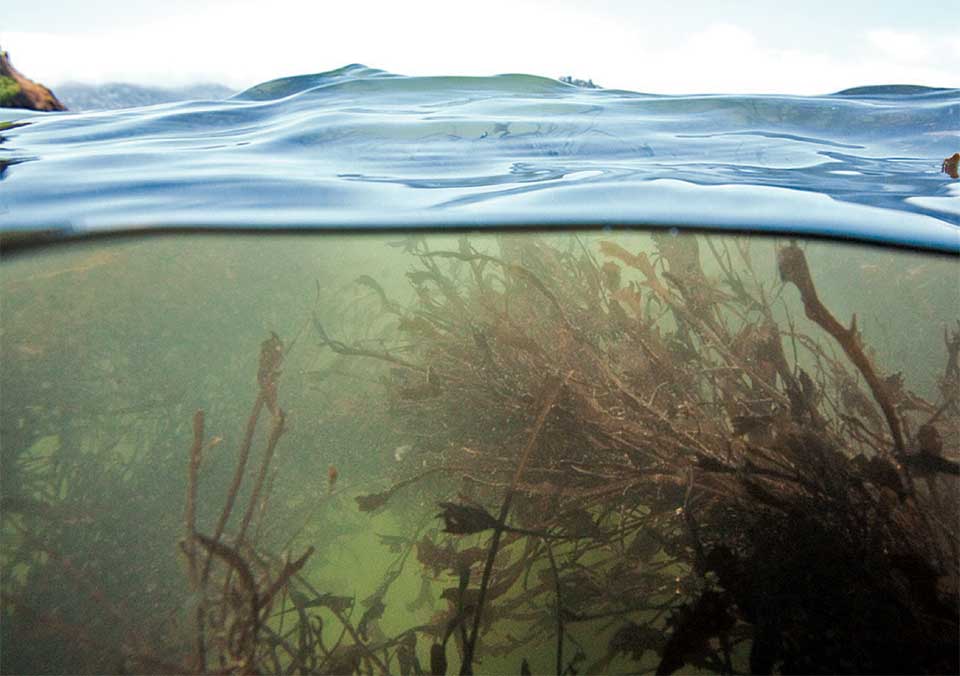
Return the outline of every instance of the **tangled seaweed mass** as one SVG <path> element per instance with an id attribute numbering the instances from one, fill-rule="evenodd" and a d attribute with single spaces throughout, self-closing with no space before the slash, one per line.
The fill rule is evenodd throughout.
<path id="1" fill-rule="evenodd" d="M 720 673 L 956 673 L 958 669 L 958 424 L 960 420 L 960 323 L 939 315 L 937 366 L 928 388 L 910 389 L 916 374 L 892 372 L 838 297 L 817 287 L 823 280 L 799 243 L 665 232 L 646 235 L 556 233 L 436 238 L 412 236 L 395 244 L 406 286 L 378 281 L 375 267 L 351 284 L 371 305 L 366 335 L 324 308 L 325 285 L 316 283 L 316 305 L 288 336 L 270 334 L 245 372 L 257 390 L 231 455 L 207 437 L 212 412 L 198 409 L 191 420 L 155 421 L 186 501 L 168 526 L 179 533 L 159 590 L 188 604 L 156 608 L 145 625 L 99 571 L 112 554 L 67 542 L 80 514 L 42 484 L 56 474 L 39 474 L 25 408 L 12 436 L 13 404 L 4 404 L 4 469 L 32 482 L 16 494 L 4 491 L 4 646 L 16 640 L 72 641 L 84 668 L 177 673 L 469 673 L 499 670 L 569 674 L 627 670 L 668 674 L 695 668 Z M 312 570 L 333 554 L 333 534 L 307 545 L 301 534 L 317 511 L 295 512 L 282 466 L 293 466 L 312 416 L 328 427 L 358 419 L 347 387 L 328 384 L 344 374 L 366 381 L 366 426 L 385 425 L 391 442 L 378 476 L 350 494 L 351 461 L 338 459 L 340 481 L 327 477 L 328 459 L 317 460 L 314 502 L 338 503 L 364 519 L 398 510 L 406 532 L 378 535 L 378 547 L 392 556 L 370 594 L 334 586 Z M 46 576 L 76 589 L 114 629 L 94 635 L 39 591 Z M 423 584 L 398 623 L 386 619 L 411 568 Z M 301 392 L 333 392 L 319 413 Z M 233 469 L 222 481 L 206 476 L 218 462 Z M 146 595 L 154 574 L 136 569 Z M 229 417 L 214 403 L 218 427 Z M 323 369 L 290 366 L 323 360 Z M 95 513 L 81 528 L 97 531 Z"/>

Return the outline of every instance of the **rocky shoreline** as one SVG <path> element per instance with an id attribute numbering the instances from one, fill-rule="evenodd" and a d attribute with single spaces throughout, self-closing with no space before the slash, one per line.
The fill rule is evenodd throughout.
<path id="1" fill-rule="evenodd" d="M 12 66 L 8 52 L 0 50 L 0 107 L 11 108 L 19 108 L 42 111 L 62 111 L 67 109 L 53 93 L 50 89 L 27 78 Z"/>

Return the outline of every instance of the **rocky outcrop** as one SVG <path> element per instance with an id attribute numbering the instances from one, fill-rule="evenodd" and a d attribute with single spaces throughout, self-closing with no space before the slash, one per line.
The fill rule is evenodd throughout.
<path id="1" fill-rule="evenodd" d="M 942 164 L 942 171 L 950 176 L 950 177 L 955 179 L 960 178 L 960 153 L 956 153 L 953 155 L 945 159 Z"/>
<path id="2" fill-rule="evenodd" d="M 0 49 L 0 107 L 15 108 L 22 108 L 41 111 L 54 111 L 67 110 L 64 106 L 49 89 L 27 78 L 14 68 L 10 62 L 8 53 Z"/>

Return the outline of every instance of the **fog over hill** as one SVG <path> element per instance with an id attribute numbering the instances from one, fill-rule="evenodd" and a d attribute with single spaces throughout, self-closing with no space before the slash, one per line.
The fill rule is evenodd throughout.
<path id="1" fill-rule="evenodd" d="M 144 106 L 163 103 L 187 100 L 220 100 L 230 96 L 236 92 L 225 86 L 211 83 L 175 88 L 152 87 L 126 83 L 112 83 L 95 85 L 73 82 L 67 82 L 56 87 L 56 94 L 70 111 L 104 110 Z"/>

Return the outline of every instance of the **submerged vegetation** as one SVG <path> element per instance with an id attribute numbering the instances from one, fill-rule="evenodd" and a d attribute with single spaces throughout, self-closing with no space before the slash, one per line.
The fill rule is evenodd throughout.
<path id="1" fill-rule="evenodd" d="M 170 320 L 174 327 L 209 322 L 145 348 L 140 326 L 121 331 L 107 361 L 82 372 L 57 350 L 100 339 L 106 355 L 116 326 L 70 330 L 77 317 L 52 291 L 77 277 L 132 266 L 119 254 L 101 253 L 29 276 L 4 275 L 3 398 L 3 672 L 364 673 L 672 673 L 693 668 L 721 673 L 957 673 L 958 663 L 960 324 L 947 315 L 956 286 L 938 275 L 940 259 L 927 271 L 889 272 L 882 300 L 837 295 L 848 285 L 825 277 L 798 244 L 713 236 L 530 234 L 406 239 L 359 271 L 329 239 L 320 261 L 340 263 L 337 274 L 320 264 L 312 309 L 297 308 L 259 262 L 256 282 L 214 253 L 167 261 L 155 279 L 195 276 L 194 287 L 170 289 L 204 310 Z M 896 331 L 910 307 L 930 315 L 899 373 L 884 361 L 900 347 L 871 345 L 849 307 L 860 300 L 888 315 L 869 323 Z M 277 332 L 252 340 L 257 323 L 244 324 L 245 355 L 219 353 L 215 340 L 241 302 L 254 313 L 254 298 Z M 34 303 L 45 304 L 50 327 L 16 324 L 35 314 Z M 866 273 L 891 254 L 860 251 Z M 124 310 L 143 319 L 149 311 L 132 294 Z M 219 297 L 217 267 L 234 271 Z M 248 296 L 228 294 L 239 273 Z M 357 237 L 357 249 L 372 251 L 376 243 Z M 939 355 L 924 354 L 934 331 Z M 310 268 L 277 259 L 299 275 Z M 322 437 L 323 453 L 305 452 Z M 345 551 L 363 558 L 343 565 Z"/>

